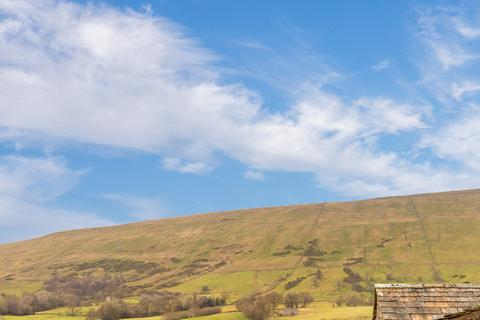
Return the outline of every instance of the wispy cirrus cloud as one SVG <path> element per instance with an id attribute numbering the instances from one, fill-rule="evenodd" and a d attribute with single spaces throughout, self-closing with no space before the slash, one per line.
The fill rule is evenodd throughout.
<path id="1" fill-rule="evenodd" d="M 251 180 L 255 180 L 260 181 L 265 179 L 263 172 L 257 170 L 249 169 L 245 171 L 244 176 L 247 179 Z"/>
<path id="2" fill-rule="evenodd" d="M 375 71 L 379 71 L 387 69 L 391 66 L 392 63 L 391 62 L 389 59 L 384 59 L 373 66 L 372 69 Z"/>
<path id="3" fill-rule="evenodd" d="M 475 29 L 470 23 L 471 17 L 478 16 L 478 8 L 469 6 L 466 7 L 459 3 L 459 6 L 448 5 L 426 6 L 419 6 L 414 27 L 414 37 L 416 44 L 414 48 L 415 53 L 413 56 L 422 76 L 421 80 L 424 85 L 440 103 L 446 103 L 448 99 L 454 98 L 458 100 L 464 92 L 468 92 L 470 85 L 476 81 L 477 76 L 474 71 L 480 64 L 480 44 L 475 34 Z"/>
<path id="4" fill-rule="evenodd" d="M 476 60 L 480 57 L 476 51 L 471 49 L 464 41 L 466 26 L 459 28 L 459 24 L 463 19 L 464 12 L 459 7 L 442 5 L 436 6 L 420 6 L 416 17 L 417 37 L 425 52 L 430 58 L 429 64 L 440 68 L 444 72 L 448 71 L 452 68 L 458 68 L 465 64 Z"/>
<path id="5" fill-rule="evenodd" d="M 115 202 L 126 208 L 128 216 L 132 218 L 145 220 L 146 219 L 158 219 L 164 217 L 168 214 L 171 214 L 171 210 L 167 208 L 163 201 L 161 199 L 153 197 L 145 197 L 128 194 L 108 193 L 99 195 L 100 198 L 106 200 Z"/>
<path id="6" fill-rule="evenodd" d="M 452 83 L 452 91 L 451 93 L 454 99 L 458 101 L 462 101 L 465 95 L 474 94 L 480 91 L 480 82 L 473 81 L 469 80 L 459 83 Z"/>
<path id="7" fill-rule="evenodd" d="M 73 188 L 81 176 L 85 174 L 85 170 L 71 170 L 62 158 L 54 157 L 43 157 L 3 156 L 0 159 L 0 242 L 18 240 L 60 230 L 107 225 L 114 224 L 111 220 L 91 213 L 67 210 L 55 205 L 54 201 Z"/>
<path id="8" fill-rule="evenodd" d="M 473 26 L 465 24 L 466 23 L 462 21 L 458 21 L 456 25 L 456 30 L 464 37 L 470 39 L 475 39 L 480 37 L 480 27 L 476 26 Z"/>
<path id="9" fill-rule="evenodd" d="M 424 133 L 419 143 L 422 148 L 430 149 L 434 157 L 451 165 L 457 173 L 477 179 L 480 175 L 480 160 L 475 151 L 480 145 L 480 123 L 478 102 L 480 98 L 480 77 L 477 71 L 480 67 L 480 47 L 478 21 L 480 14 L 480 8 L 473 2 L 460 2 L 454 5 L 445 3 L 429 7 L 421 7 L 417 14 L 418 22 L 415 38 L 419 46 L 418 50 L 421 54 L 415 56 L 423 78 L 421 84 L 436 102 L 436 122 L 429 132 Z M 464 181 L 464 185 L 478 186 L 478 182 L 468 183 Z"/>
<path id="10" fill-rule="evenodd" d="M 476 178 L 480 173 L 480 155 L 478 151 L 480 144 L 480 106 L 475 106 L 462 113 L 461 116 L 454 119 L 431 134 L 424 137 L 423 142 L 424 145 L 433 149 L 436 155 L 443 159 L 452 160 L 467 167 L 470 171 L 471 176 Z"/>
<path id="11" fill-rule="evenodd" d="M 172 171 L 177 171 L 183 173 L 187 173 L 199 175 L 203 175 L 208 173 L 213 170 L 213 166 L 207 163 L 203 162 L 193 162 L 185 161 L 179 158 L 167 157 L 162 160 L 162 168 Z"/>
<path id="12" fill-rule="evenodd" d="M 239 46 L 251 49 L 253 49 L 265 51 L 271 51 L 272 49 L 267 45 L 261 41 L 257 40 L 250 39 L 246 39 L 248 40 L 244 40 L 236 41 L 233 43 Z"/>

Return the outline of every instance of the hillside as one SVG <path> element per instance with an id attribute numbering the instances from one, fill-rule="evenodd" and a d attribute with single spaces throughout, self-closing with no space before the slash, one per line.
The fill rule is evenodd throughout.
<path id="1" fill-rule="evenodd" d="M 33 291 L 40 287 L 42 282 L 56 272 L 82 274 L 121 273 L 130 286 L 141 288 L 158 288 L 181 292 L 199 291 L 202 286 L 208 286 L 212 293 L 229 292 L 233 298 L 255 291 L 263 292 L 274 289 L 280 292 L 291 286 L 291 290 L 310 291 L 318 300 L 331 301 L 344 293 L 355 292 L 361 295 L 369 295 L 371 282 L 480 282 L 480 256 L 478 252 L 480 240 L 480 190 L 384 198 L 363 201 L 256 209 L 181 217 L 110 227 L 62 232 L 27 241 L 0 245 L 0 292 Z M 322 276 L 316 277 L 319 269 Z"/>

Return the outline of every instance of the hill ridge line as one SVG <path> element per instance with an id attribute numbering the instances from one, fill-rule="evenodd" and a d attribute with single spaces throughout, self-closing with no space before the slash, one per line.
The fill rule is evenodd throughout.
<path id="1" fill-rule="evenodd" d="M 120 228 L 126 226 L 165 222 L 191 218 L 200 218 L 206 216 L 220 215 L 224 214 L 247 213 L 251 211 L 280 209 L 291 208 L 299 208 L 313 206 L 319 206 L 323 204 L 340 204 L 359 203 L 368 201 L 372 201 L 396 199 L 409 198 L 409 197 L 436 196 L 444 194 L 469 193 L 480 192 L 480 188 L 476 189 L 470 189 L 434 192 L 421 193 L 409 195 L 394 195 L 354 200 L 338 201 L 326 201 L 315 203 L 309 203 L 285 205 L 273 206 L 266 206 L 251 208 L 231 209 L 231 210 L 197 213 L 166 217 L 157 219 L 137 221 L 115 224 L 107 226 L 91 227 L 63 230 L 46 234 L 31 238 L 12 242 L 0 243 L 0 247 L 5 246 L 12 245 L 62 234 L 80 232 L 87 230 L 102 230 L 114 228 Z"/>

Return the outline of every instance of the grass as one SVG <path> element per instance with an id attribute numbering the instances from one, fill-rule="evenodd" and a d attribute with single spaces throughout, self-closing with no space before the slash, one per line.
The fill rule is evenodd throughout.
<path id="1" fill-rule="evenodd" d="M 300 309 L 300 313 L 298 316 L 288 317 L 288 319 L 297 320 L 352 320 L 371 319 L 372 307 L 336 307 L 329 303 L 323 303 L 317 302 L 304 309 Z M 62 309 L 55 309 L 40 314 L 29 316 L 4 316 L 4 320 L 77 320 L 84 319 L 84 316 L 65 316 Z M 226 306 L 221 314 L 190 318 L 192 320 L 248 320 L 242 313 L 236 311 L 234 307 L 230 306 Z M 129 320 L 164 320 L 160 315 L 155 317 L 126 319 Z M 278 320 L 285 319 L 285 317 L 274 317 L 273 320 Z"/>
<path id="2" fill-rule="evenodd" d="M 225 313 L 206 316 L 190 318 L 187 319 L 198 320 L 246 320 L 248 319 L 239 312 L 228 312 L 230 313 Z M 126 319 L 129 320 L 163 320 L 163 317 L 159 316 L 157 317 L 140 318 L 130 319 Z"/>
<path id="3" fill-rule="evenodd" d="M 69 310 L 65 307 L 60 307 L 62 308 L 58 308 L 50 310 L 45 311 L 37 312 L 37 315 L 52 316 L 65 316 L 69 314 Z M 75 313 L 76 315 L 81 316 L 85 316 L 91 307 L 78 307 Z"/>
<path id="4" fill-rule="evenodd" d="M 320 320 L 344 320 L 351 319 L 349 320 L 371 319 L 373 310 L 373 308 L 368 306 L 352 307 L 335 307 L 328 303 L 314 303 L 309 308 L 303 309 L 299 315 L 294 317 L 289 317 L 289 319 Z M 285 317 L 278 317 L 273 319 L 285 319 Z"/>
<path id="5" fill-rule="evenodd" d="M 307 308 L 300 310 L 299 316 L 287 317 L 288 319 L 297 320 L 354 320 L 371 319 L 373 308 L 371 307 L 335 307 L 328 303 L 315 303 Z M 218 315 L 190 318 L 194 320 L 247 320 L 240 312 L 231 312 L 229 313 L 225 313 Z M 276 320 L 287 319 L 284 317 L 275 317 L 272 319 Z"/>
<path id="6" fill-rule="evenodd" d="M 42 282 L 40 281 L 27 281 L 29 280 L 16 281 L 0 280 L 0 292 L 6 294 L 20 295 L 20 294 L 25 292 L 28 293 L 34 292 L 39 290 L 42 286 Z"/>
<path id="7" fill-rule="evenodd" d="M 86 318 L 83 316 L 71 316 L 59 315 L 55 315 L 51 314 L 53 315 L 38 315 L 18 316 L 3 316 L 4 320 L 80 320 L 80 319 L 84 320 Z"/>
<path id="8" fill-rule="evenodd" d="M 118 226 L 63 232 L 32 240 L 0 245 L 0 292 L 17 294 L 38 290 L 42 282 L 54 273 L 102 274 L 101 261 L 107 259 L 114 260 L 120 269 L 125 265 L 134 266 L 152 262 L 166 270 L 150 274 L 138 266 L 123 274 L 131 280 L 130 285 L 141 285 L 149 289 L 158 289 L 188 293 L 199 291 L 202 286 L 208 285 L 211 294 L 229 293 L 232 301 L 240 296 L 255 292 L 263 292 L 273 289 L 284 294 L 286 283 L 300 277 L 306 277 L 292 291 L 308 291 L 319 301 L 335 301 L 339 295 L 353 291 L 352 286 L 343 282 L 346 275 L 343 270 L 346 265 L 362 276 L 365 285 L 378 282 L 432 282 L 437 271 L 445 282 L 480 282 L 480 256 L 477 252 L 480 235 L 480 190 L 375 199 L 363 201 L 256 209 L 172 218 Z M 307 258 L 302 256 L 306 243 L 317 238 L 322 253 L 315 257 L 315 267 L 304 267 Z M 319 267 L 324 277 L 316 283 L 311 275 Z M 86 262 L 94 268 L 77 271 L 78 267 Z M 418 211 L 413 210 L 412 201 Z"/>
<path id="9" fill-rule="evenodd" d="M 242 272 L 225 273 L 227 274 L 217 273 L 207 274 L 186 282 L 177 286 L 172 289 L 173 291 L 184 292 L 186 293 L 200 291 L 201 287 L 205 285 L 209 287 L 211 292 L 221 292 L 230 290 L 231 295 L 236 297 L 255 288 L 255 271 L 244 271 Z"/>
<path id="10" fill-rule="evenodd" d="M 373 308 L 371 307 L 336 307 L 329 303 L 316 302 L 307 308 L 300 310 L 300 315 L 292 317 L 287 317 L 288 319 L 297 320 L 348 320 L 354 320 L 371 319 Z M 239 312 L 230 312 L 217 315 L 202 317 L 190 318 L 194 320 L 246 320 L 245 316 Z M 287 319 L 284 317 L 275 317 L 272 319 L 276 320 Z"/>
<path id="11" fill-rule="evenodd" d="M 214 315 L 191 318 L 193 320 L 245 320 L 249 319 L 245 317 L 242 313 L 238 312 L 233 312 L 229 313 L 226 313 Z"/>

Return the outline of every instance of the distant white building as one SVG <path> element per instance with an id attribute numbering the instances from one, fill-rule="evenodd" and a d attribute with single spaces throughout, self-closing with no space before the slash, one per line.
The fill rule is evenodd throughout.
<path id="1" fill-rule="evenodd" d="M 294 308 L 287 308 L 280 310 L 278 313 L 279 316 L 286 317 L 291 316 L 295 316 L 299 314 L 298 309 Z"/>

